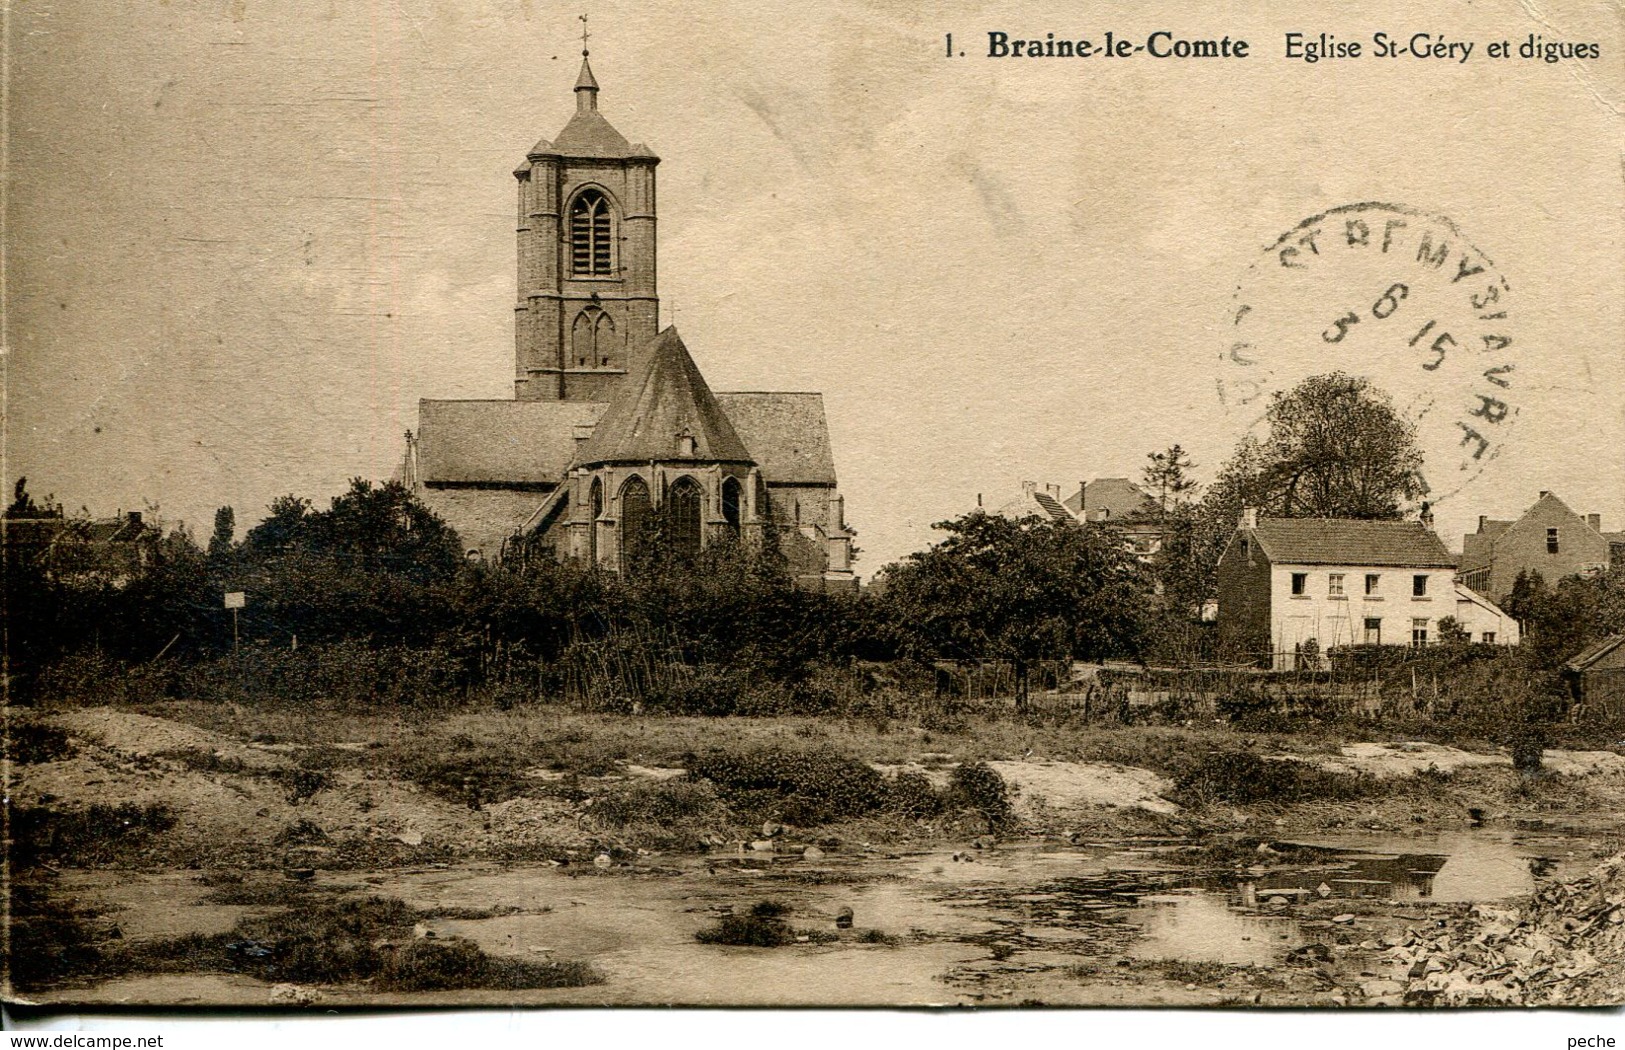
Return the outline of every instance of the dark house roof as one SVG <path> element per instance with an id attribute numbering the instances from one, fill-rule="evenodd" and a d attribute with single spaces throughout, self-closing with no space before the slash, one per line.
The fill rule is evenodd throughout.
<path id="1" fill-rule="evenodd" d="M 1072 515 L 1068 513 L 1062 503 L 1049 494 L 1041 492 L 1033 492 L 1033 498 L 1053 520 L 1062 521 L 1073 521 Z"/>
<path id="2" fill-rule="evenodd" d="M 576 426 L 595 424 L 608 407 L 603 403 L 558 401 L 517 401 L 421 400 L 417 453 L 418 479 L 427 484 L 465 483 L 529 485 L 558 483 L 574 459 Z"/>
<path id="3" fill-rule="evenodd" d="M 749 463 L 753 459 L 700 373 L 674 327 L 667 327 L 649 344 L 636 371 L 626 377 L 625 383 L 575 459 L 582 466 L 610 463 L 634 463 L 691 458 L 699 461 Z M 679 436 L 685 434 L 694 439 L 692 457 L 679 457 Z"/>
<path id="4" fill-rule="evenodd" d="M 1625 634 L 1616 634 L 1604 639 L 1583 651 L 1565 664 L 1565 669 L 1574 672 L 1581 672 L 1597 667 L 1625 667 Z"/>
<path id="5" fill-rule="evenodd" d="M 1159 508 L 1144 490 L 1128 478 L 1100 478 L 1083 484 L 1079 492 L 1066 499 L 1062 505 L 1072 514 L 1090 521 L 1102 520 L 1113 521 L 1155 515 Z"/>
<path id="6" fill-rule="evenodd" d="M 835 486 L 836 478 L 821 394 L 792 392 L 719 392 L 714 396 L 768 482 Z"/>
<path id="7" fill-rule="evenodd" d="M 1262 519 L 1250 532 L 1271 562 L 1277 564 L 1374 566 L 1381 567 L 1455 568 L 1455 559 L 1435 534 L 1417 521 L 1375 521 L 1344 519 Z"/>

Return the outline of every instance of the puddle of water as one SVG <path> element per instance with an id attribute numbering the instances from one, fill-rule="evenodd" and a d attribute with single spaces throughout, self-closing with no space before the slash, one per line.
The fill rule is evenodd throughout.
<path id="1" fill-rule="evenodd" d="M 1296 946 L 1297 922 L 1247 914 L 1232 909 L 1223 899 L 1211 893 L 1192 891 L 1148 896 L 1142 899 L 1143 911 L 1136 913 L 1133 920 L 1143 929 L 1143 936 L 1132 944 L 1128 954 L 1139 959 L 1178 959 L 1184 961 L 1266 966 L 1278 960 L 1283 948 Z"/>
<path id="2" fill-rule="evenodd" d="M 1061 995 L 1074 986 L 1045 986 L 1044 966 L 1114 956 L 1268 966 L 1305 939 L 1291 914 L 1256 914 L 1241 908 L 1246 880 L 1233 876 L 1197 878 L 1155 849 L 1049 847 L 980 850 L 969 864 L 947 850 L 889 858 L 842 856 L 755 874 L 707 865 L 703 858 L 673 859 L 681 873 L 668 876 L 568 875 L 547 866 L 479 864 L 450 869 L 323 873 L 320 882 L 400 898 L 415 907 L 520 908 L 518 915 L 430 923 L 440 936 L 467 936 L 495 955 L 591 961 L 609 982 L 593 988 L 493 993 L 452 992 L 385 998 L 361 989 L 323 990 L 329 1001 L 913 1005 L 977 1001 L 976 989 L 944 979 L 967 968 L 1015 967 L 1014 989 L 1039 988 Z M 1485 830 L 1408 838 L 1348 835 L 1303 844 L 1348 851 L 1253 873 L 1252 897 L 1262 903 L 1276 892 L 1382 899 L 1497 900 L 1532 890 L 1531 860 L 1586 853 L 1582 840 Z M 64 876 L 75 897 L 123 905 L 116 918 L 136 938 L 223 930 L 248 910 L 205 904 L 206 891 L 181 872 L 150 875 L 95 871 Z M 839 909 L 852 907 L 858 930 L 878 929 L 903 940 L 895 946 L 843 943 L 763 949 L 702 946 L 693 936 L 727 906 L 740 913 L 764 898 L 787 902 L 795 927 L 833 930 Z M 191 975 L 110 980 L 93 991 L 100 1001 L 251 1001 L 269 990 L 239 979 Z"/>

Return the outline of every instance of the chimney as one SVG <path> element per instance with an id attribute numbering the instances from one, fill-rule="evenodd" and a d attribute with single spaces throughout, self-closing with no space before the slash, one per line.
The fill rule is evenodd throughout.
<path id="1" fill-rule="evenodd" d="M 982 508 L 983 504 L 982 494 L 979 491 L 976 498 L 976 504 L 979 509 Z"/>
<path id="2" fill-rule="evenodd" d="M 1037 485 L 1036 481 L 1022 481 L 1022 487 L 1023 495 L 1030 497 L 1035 494 Z"/>
<path id="3" fill-rule="evenodd" d="M 1539 499 L 1544 499 L 1552 495 L 1550 490 L 1540 490 L 1539 495 Z"/>
<path id="4" fill-rule="evenodd" d="M 1589 513 L 1585 515 L 1586 523 L 1595 531 L 1601 533 L 1601 518 L 1600 513 Z"/>
<path id="5" fill-rule="evenodd" d="M 1478 518 L 1478 532 L 1482 533 L 1485 529 L 1487 522 L 1487 515 L 1480 514 Z"/>
<path id="6" fill-rule="evenodd" d="M 1239 527 L 1245 529 L 1256 529 L 1258 524 L 1258 509 L 1253 507 L 1245 507 L 1242 511 Z"/>
<path id="7" fill-rule="evenodd" d="M 129 524 L 138 526 L 142 524 L 143 518 L 141 511 L 131 511 L 127 513 L 127 520 Z M 1592 515 L 1593 519 L 1598 516 Z"/>
<path id="8" fill-rule="evenodd" d="M 1424 528 L 1432 531 L 1434 527 L 1434 516 L 1431 510 L 1431 504 L 1425 500 L 1422 504 L 1419 519 Z"/>

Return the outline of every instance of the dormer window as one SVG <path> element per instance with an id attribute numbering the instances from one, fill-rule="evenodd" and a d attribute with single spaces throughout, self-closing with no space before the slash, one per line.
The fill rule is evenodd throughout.
<path id="1" fill-rule="evenodd" d="M 569 220 L 572 274 L 609 277 L 612 273 L 612 219 L 610 202 L 602 192 L 590 189 L 578 195 L 571 207 Z"/>

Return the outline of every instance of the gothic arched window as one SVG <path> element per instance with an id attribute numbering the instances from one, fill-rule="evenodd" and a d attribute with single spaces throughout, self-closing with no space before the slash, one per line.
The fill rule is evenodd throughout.
<path id="1" fill-rule="evenodd" d="M 673 551 L 682 554 L 697 554 L 701 546 L 701 529 L 704 494 L 699 484 L 691 477 L 685 476 L 678 479 L 670 488 L 665 509 Z"/>
<path id="2" fill-rule="evenodd" d="M 607 276 L 612 275 L 612 242 L 613 228 L 611 204 L 605 193 L 589 188 L 578 195 L 571 206 L 569 220 L 571 260 L 571 272 L 578 275 Z"/>
<path id="3" fill-rule="evenodd" d="M 589 539 L 589 564 L 597 567 L 599 560 L 599 525 L 598 521 L 603 511 L 603 488 L 600 479 L 595 478 L 591 483 L 589 505 L 590 510 Z"/>
<path id="4" fill-rule="evenodd" d="M 642 552 L 643 543 L 647 542 L 652 508 L 648 485 L 639 477 L 635 475 L 622 486 L 620 495 L 621 563 L 623 569 L 630 569 Z"/>
<path id="5" fill-rule="evenodd" d="M 611 363 L 615 348 L 615 324 L 610 314 L 595 306 L 589 306 L 579 313 L 572 325 L 571 338 L 572 357 L 577 367 L 608 367 Z"/>
<path id="6" fill-rule="evenodd" d="M 724 483 L 722 489 L 722 503 L 723 515 L 731 538 L 737 538 L 740 532 L 743 493 L 739 480 L 729 477 Z"/>

